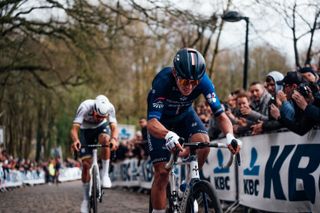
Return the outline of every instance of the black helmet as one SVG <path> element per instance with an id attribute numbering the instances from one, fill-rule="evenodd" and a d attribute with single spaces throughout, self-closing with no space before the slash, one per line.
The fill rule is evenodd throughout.
<path id="1" fill-rule="evenodd" d="M 173 61 L 175 70 L 176 70 L 177 76 L 183 79 L 198 80 L 202 78 L 205 73 L 206 69 L 206 66 L 205 61 L 201 53 L 194 49 L 188 48 L 181 48 L 176 54 Z"/>

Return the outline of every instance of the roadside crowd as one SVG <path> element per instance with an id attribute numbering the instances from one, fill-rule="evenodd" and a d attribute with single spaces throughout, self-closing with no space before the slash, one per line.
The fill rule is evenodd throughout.
<path id="1" fill-rule="evenodd" d="M 11 177 L 10 176 L 11 173 L 17 171 L 24 175 L 31 174 L 35 174 L 40 178 L 42 171 L 44 174 L 45 183 L 51 184 L 58 182 L 59 171 L 63 167 L 67 168 L 76 167 L 81 167 L 80 162 L 74 160 L 69 158 L 66 159 L 62 162 L 60 157 L 51 158 L 46 161 L 41 162 L 37 162 L 33 160 L 21 158 L 14 158 L 12 155 L 8 154 L 6 150 L 0 147 L 0 186 L 0 190 L 7 190 L 1 186 L 5 181 L 9 181 Z"/>
<path id="2" fill-rule="evenodd" d="M 299 135 L 304 135 L 312 129 L 318 126 L 320 119 L 320 108 L 319 75 L 316 69 L 312 68 L 310 65 L 297 70 L 288 72 L 284 75 L 277 71 L 272 71 L 267 74 L 264 82 L 252 82 L 249 87 L 248 91 L 241 89 L 231 92 L 226 101 L 222 103 L 228 116 L 232 122 L 234 133 L 239 136 L 248 135 L 254 135 L 277 130 L 289 130 Z M 215 139 L 222 136 L 217 125 L 215 120 L 212 116 L 210 108 L 205 102 L 201 102 L 196 106 L 196 110 L 202 121 L 206 124 L 209 133 L 210 139 Z"/>

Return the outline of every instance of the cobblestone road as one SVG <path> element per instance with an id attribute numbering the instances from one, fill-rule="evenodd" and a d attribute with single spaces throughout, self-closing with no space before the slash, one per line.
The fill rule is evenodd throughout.
<path id="1" fill-rule="evenodd" d="M 30 187 L 17 188 L 11 191 L 0 193 L 0 212 L 3 213 L 44 213 L 42 212 L 51 213 L 75 213 L 80 212 L 80 205 L 82 198 L 82 190 L 80 181 L 62 183 L 58 185 L 41 185 Z M 128 191 L 128 190 L 117 188 L 119 189 L 114 189 L 106 190 L 103 199 L 102 203 L 99 203 L 99 212 L 114 213 L 120 213 L 124 212 L 129 213 L 144 213 L 148 212 L 148 202 L 149 198 L 146 194 Z"/>

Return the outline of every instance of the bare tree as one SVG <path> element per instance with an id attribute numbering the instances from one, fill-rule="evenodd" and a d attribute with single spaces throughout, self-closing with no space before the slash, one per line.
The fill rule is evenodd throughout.
<path id="1" fill-rule="evenodd" d="M 298 49 L 298 42 L 303 38 L 309 35 L 309 43 L 307 49 L 305 58 L 304 65 L 310 64 L 314 54 L 320 50 L 313 50 L 313 48 L 315 32 L 319 30 L 320 28 L 319 22 L 320 18 L 320 5 L 315 1 L 303 1 L 295 0 L 292 5 L 291 2 L 287 4 L 286 1 L 278 1 L 271 0 L 267 1 L 256 1 L 264 7 L 268 7 L 273 9 L 275 11 L 282 17 L 286 24 L 290 29 L 292 33 L 293 47 L 294 47 L 295 63 L 297 68 L 301 67 L 300 60 L 301 56 Z"/>

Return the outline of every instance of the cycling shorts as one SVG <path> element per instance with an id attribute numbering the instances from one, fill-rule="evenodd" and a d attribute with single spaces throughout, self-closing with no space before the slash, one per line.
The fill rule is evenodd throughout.
<path id="1" fill-rule="evenodd" d="M 169 130 L 175 132 L 178 136 L 183 138 L 187 141 L 193 134 L 199 133 L 208 134 L 207 130 L 204 125 L 192 107 L 191 109 L 184 113 L 178 117 L 172 118 L 167 118 L 164 116 L 160 119 L 160 123 L 165 126 Z M 164 144 L 166 143 L 165 139 L 154 138 L 151 134 L 148 134 L 148 144 L 152 163 L 165 162 L 169 161 L 170 153 Z"/>
<path id="2" fill-rule="evenodd" d="M 105 123 L 100 126 L 96 128 L 92 129 L 80 129 L 80 139 L 81 145 L 97 144 L 99 135 L 103 133 L 106 134 L 110 135 L 110 129 L 108 124 L 106 123 Z M 92 155 L 92 149 L 83 147 L 80 150 L 80 158 L 89 157 L 93 156 Z"/>

